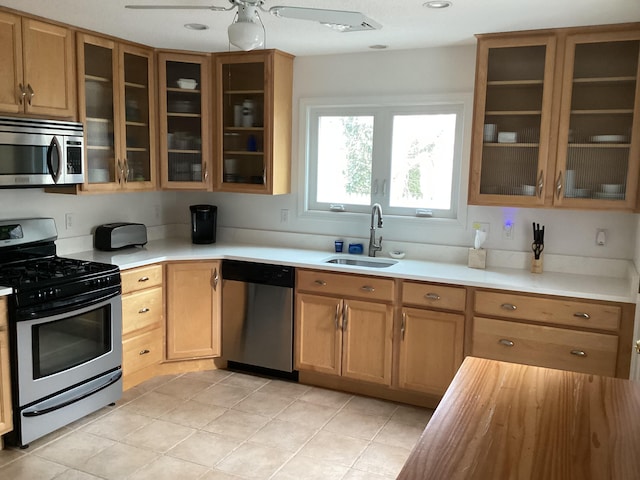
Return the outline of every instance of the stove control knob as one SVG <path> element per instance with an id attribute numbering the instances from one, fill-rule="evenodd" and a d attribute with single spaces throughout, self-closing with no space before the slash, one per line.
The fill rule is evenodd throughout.
<path id="1" fill-rule="evenodd" d="M 54 297 L 56 294 L 55 289 L 51 288 L 48 293 L 49 298 L 50 297 Z"/>

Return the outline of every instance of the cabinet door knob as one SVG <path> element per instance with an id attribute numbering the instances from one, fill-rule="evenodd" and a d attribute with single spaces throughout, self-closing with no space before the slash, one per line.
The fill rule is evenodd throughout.
<path id="1" fill-rule="evenodd" d="M 326 286 L 326 282 L 322 280 L 316 280 L 313 282 L 317 285 L 322 286 Z"/>
<path id="2" fill-rule="evenodd" d="M 336 304 L 335 321 L 335 329 L 338 330 L 339 326 L 340 308 L 340 303 L 338 303 Z"/>
<path id="3" fill-rule="evenodd" d="M 590 315 L 588 313 L 584 312 L 577 312 L 572 315 L 575 317 L 586 319 L 590 319 Z"/>
<path id="4" fill-rule="evenodd" d="M 26 91 L 22 83 L 19 83 L 20 95 L 18 100 L 21 106 L 24 102 L 24 98 L 26 95 Z"/>
<path id="5" fill-rule="evenodd" d="M 343 305 L 343 323 L 342 327 L 343 331 L 346 331 L 347 327 L 348 319 L 348 306 L 346 302 L 344 302 Z"/>
<path id="6" fill-rule="evenodd" d="M 544 189 L 544 171 L 542 170 L 541 169 L 540 174 L 538 179 L 537 190 L 537 194 L 538 198 L 542 198 L 542 194 Z"/>
<path id="7" fill-rule="evenodd" d="M 368 292 L 370 292 L 370 293 L 375 291 L 375 287 L 365 285 L 361 287 L 361 290 Z"/>
<path id="8" fill-rule="evenodd" d="M 571 350 L 570 353 L 572 355 L 582 357 L 586 357 L 587 355 L 587 353 L 585 351 L 581 350 Z"/>
<path id="9" fill-rule="evenodd" d="M 30 105 L 32 105 L 32 99 L 35 95 L 35 93 L 30 84 L 27 84 L 27 93 L 29 94 L 28 103 Z"/>
<path id="10" fill-rule="evenodd" d="M 517 306 L 513 304 L 507 303 L 503 303 L 502 305 L 501 303 L 501 308 L 506 310 L 513 311 L 517 309 Z"/>
<path id="11" fill-rule="evenodd" d="M 512 347 L 514 346 L 514 342 L 510 340 L 506 339 L 501 339 L 497 342 L 500 344 L 507 347 Z"/>
<path id="12" fill-rule="evenodd" d="M 150 353 L 150 350 L 146 349 L 144 349 L 139 352 L 139 355 L 144 355 Z"/>
<path id="13" fill-rule="evenodd" d="M 138 282 L 145 282 L 149 281 L 149 277 L 145 276 L 144 277 L 140 277 L 138 280 Z"/>
<path id="14" fill-rule="evenodd" d="M 401 340 L 404 340 L 405 336 L 406 326 L 406 312 L 403 312 L 402 314 L 401 329 Z"/>
<path id="15" fill-rule="evenodd" d="M 438 294 L 434 293 L 428 293 L 424 295 L 425 298 L 429 300 L 440 300 L 441 297 Z"/>
<path id="16" fill-rule="evenodd" d="M 563 185 L 562 184 L 562 171 L 560 171 L 558 175 L 557 181 L 556 184 L 556 195 L 559 200 L 561 194 Z"/>

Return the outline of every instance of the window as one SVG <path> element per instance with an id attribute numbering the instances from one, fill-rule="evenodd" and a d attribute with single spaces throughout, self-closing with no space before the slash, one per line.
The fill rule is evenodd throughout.
<path id="1" fill-rule="evenodd" d="M 303 105 L 304 126 L 307 136 L 306 211 L 332 211 L 369 212 L 371 203 L 380 203 L 386 214 L 405 216 L 457 218 L 461 177 L 464 108 L 467 100 L 446 99 L 399 104 L 387 101 L 382 105 L 347 105 L 309 104 Z"/>

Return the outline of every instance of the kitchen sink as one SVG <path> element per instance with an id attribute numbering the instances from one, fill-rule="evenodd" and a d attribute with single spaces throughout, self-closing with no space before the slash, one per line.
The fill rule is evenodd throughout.
<path id="1" fill-rule="evenodd" d="M 323 262 L 327 263 L 345 265 L 359 266 L 363 267 L 380 268 L 386 268 L 396 264 L 398 262 L 394 260 L 370 258 L 364 259 L 348 257 L 331 257 Z"/>

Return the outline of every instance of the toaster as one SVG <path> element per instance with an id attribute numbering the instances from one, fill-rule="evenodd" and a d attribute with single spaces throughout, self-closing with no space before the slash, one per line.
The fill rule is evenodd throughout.
<path id="1" fill-rule="evenodd" d="M 145 224 L 133 223 L 109 223 L 97 227 L 94 234 L 94 247 L 99 250 L 110 251 L 128 247 L 145 245 L 147 242 L 147 233 Z"/>

